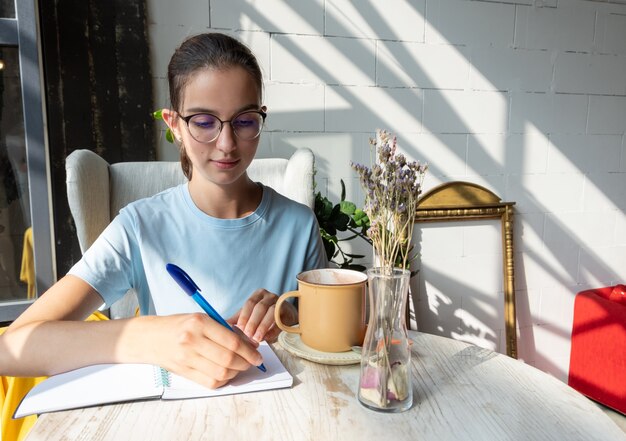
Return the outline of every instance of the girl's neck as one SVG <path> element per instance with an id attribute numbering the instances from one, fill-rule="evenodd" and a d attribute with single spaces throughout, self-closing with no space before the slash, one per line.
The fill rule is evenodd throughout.
<path id="1" fill-rule="evenodd" d="M 210 182 L 202 180 L 193 180 L 189 182 L 189 192 L 194 203 L 200 210 L 209 215 L 216 218 L 227 219 L 232 219 L 241 218 L 251 214 L 257 209 L 262 199 L 263 191 L 261 187 L 252 181 L 247 176 L 243 176 L 238 182 L 227 185 L 220 185 Z"/>

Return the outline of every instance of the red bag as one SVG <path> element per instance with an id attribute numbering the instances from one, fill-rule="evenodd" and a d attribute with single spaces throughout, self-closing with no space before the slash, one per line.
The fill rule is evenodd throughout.
<path id="1" fill-rule="evenodd" d="M 583 291 L 576 295 L 572 331 L 570 360 L 568 384 L 572 387 L 590 398 L 618 411 L 626 414 L 626 285 L 620 285 Z"/>

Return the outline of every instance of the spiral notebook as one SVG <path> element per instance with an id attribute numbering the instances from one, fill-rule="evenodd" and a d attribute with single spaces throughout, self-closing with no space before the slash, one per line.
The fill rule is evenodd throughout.
<path id="1" fill-rule="evenodd" d="M 257 348 L 263 357 L 267 373 L 253 367 L 240 374 L 228 384 L 218 389 L 209 389 L 178 375 L 169 372 L 157 366 L 146 364 L 105 364 L 89 366 L 50 377 L 33 388 L 25 397 L 15 411 L 13 418 L 20 418 L 29 415 L 115 403 L 140 400 L 159 399 L 168 400 L 219 396 L 291 387 L 294 379 L 286 370 L 271 348 L 264 342 Z"/>

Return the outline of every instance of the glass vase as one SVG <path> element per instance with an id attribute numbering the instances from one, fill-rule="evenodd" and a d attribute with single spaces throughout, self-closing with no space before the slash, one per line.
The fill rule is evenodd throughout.
<path id="1" fill-rule="evenodd" d="M 406 326 L 405 313 L 410 277 L 410 271 L 396 268 L 392 269 L 377 267 L 368 270 L 369 300 L 369 322 L 362 349 L 358 396 L 360 403 L 373 410 L 385 412 L 403 412 L 411 407 L 413 399 L 411 380 L 410 349 Z"/>

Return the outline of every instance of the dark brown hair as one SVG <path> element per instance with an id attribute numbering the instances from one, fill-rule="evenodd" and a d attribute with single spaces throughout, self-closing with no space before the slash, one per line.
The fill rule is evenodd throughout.
<path id="1" fill-rule="evenodd" d="M 251 76 L 257 85 L 260 97 L 262 99 L 263 81 L 262 72 L 255 57 L 248 47 L 239 41 L 227 35 L 219 33 L 205 33 L 187 38 L 176 50 L 170 60 L 168 67 L 168 80 L 170 95 L 171 108 L 179 114 L 182 109 L 184 92 L 184 88 L 195 73 L 201 70 L 223 70 L 234 67 L 243 67 Z M 191 180 L 192 172 L 192 166 L 183 146 L 180 146 L 181 166 L 186 177 Z"/>

